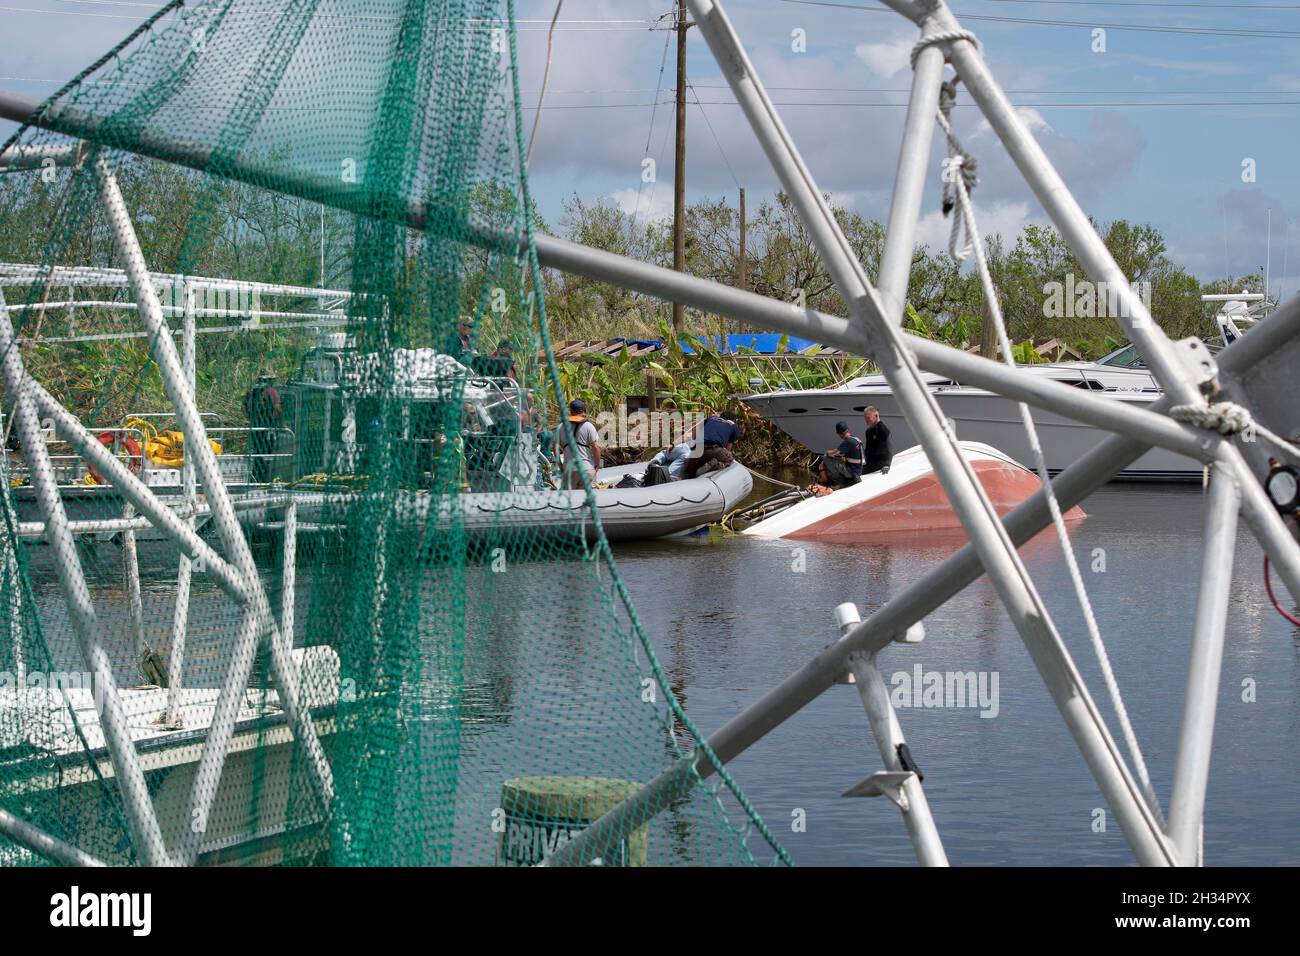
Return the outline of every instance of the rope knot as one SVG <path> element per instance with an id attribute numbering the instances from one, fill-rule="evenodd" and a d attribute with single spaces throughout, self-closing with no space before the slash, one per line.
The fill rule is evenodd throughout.
<path id="1" fill-rule="evenodd" d="M 1170 407 L 1169 414 L 1172 419 L 1198 427 L 1215 431 L 1226 436 L 1236 435 L 1251 429 L 1254 422 L 1249 410 L 1238 404 L 1230 402 L 1220 402 L 1207 405 L 1181 405 Z"/>
<path id="2" fill-rule="evenodd" d="M 976 159 L 965 150 L 953 131 L 950 119 L 951 111 L 956 102 L 958 77 L 954 77 L 940 85 L 937 120 L 948 141 L 948 155 L 945 161 L 942 195 L 942 210 L 945 217 L 949 216 L 960 202 L 969 204 L 969 194 L 978 183 Z M 973 247 L 971 230 L 967 229 L 966 244 L 961 243 L 964 216 L 953 217 L 948 250 L 955 260 L 962 261 L 968 257 Z"/>
<path id="3" fill-rule="evenodd" d="M 967 40 L 979 50 L 979 42 L 975 34 L 967 30 L 940 31 L 923 35 L 913 47 L 910 56 L 911 65 L 914 71 L 918 57 L 923 50 L 932 45 L 946 45 L 959 40 Z M 945 60 L 949 58 L 945 49 Z"/>

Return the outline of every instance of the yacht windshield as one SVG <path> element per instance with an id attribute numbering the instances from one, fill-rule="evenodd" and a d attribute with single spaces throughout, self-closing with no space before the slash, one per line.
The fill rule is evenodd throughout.
<path id="1" fill-rule="evenodd" d="M 1145 368 L 1145 363 L 1138 352 L 1136 345 L 1129 344 L 1097 360 L 1098 364 L 1116 367 L 1135 368 Z"/>

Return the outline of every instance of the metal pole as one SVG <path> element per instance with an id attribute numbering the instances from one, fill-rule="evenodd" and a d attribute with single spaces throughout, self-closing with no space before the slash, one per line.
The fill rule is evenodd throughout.
<path id="1" fill-rule="evenodd" d="M 847 661 L 863 704 L 886 771 L 907 772 L 899 757 L 899 747 L 905 745 L 905 740 L 887 689 L 876 662 L 877 651 L 860 651 L 849 654 Z M 900 808 L 919 862 L 923 866 L 948 866 L 948 861 L 918 775 L 913 772 L 901 785 L 903 799 Z M 861 621 L 857 607 L 848 602 L 837 609 L 843 635 Z"/>
<path id="2" fill-rule="evenodd" d="M 128 525 L 123 532 L 123 545 L 122 556 L 127 585 L 129 608 L 137 662 L 142 662 L 147 646 L 145 639 L 138 554 L 134 529 Z M 134 508 L 129 501 L 123 507 L 123 519 L 129 522 L 134 516 Z"/>
<path id="3" fill-rule="evenodd" d="M 877 361 L 981 560 L 1003 604 L 1017 628 L 1099 786 L 1107 798 L 1140 863 L 1148 865 L 1170 865 L 1174 859 L 1158 823 L 1142 797 L 1049 616 L 984 491 L 957 445 L 896 329 L 887 319 L 848 243 L 759 82 L 720 4 L 714 0 L 689 0 L 696 21 L 817 248 L 856 321 L 876 344 Z"/>
<path id="4" fill-rule="evenodd" d="M 748 286 L 746 236 L 747 227 L 746 214 L 746 192 L 744 187 L 739 187 L 739 227 L 738 231 L 739 239 L 737 275 L 736 286 L 742 290 L 747 290 Z"/>
<path id="5" fill-rule="evenodd" d="M 14 342 L 14 332 L 4 300 L 0 294 L 0 365 L 12 407 L 13 422 L 27 463 L 30 478 L 44 521 L 68 612 L 86 666 L 101 702 L 100 721 L 136 852 L 144 863 L 155 866 L 168 864 L 166 848 L 118 692 L 111 661 L 103 647 L 96 615 L 65 513 L 32 398 L 21 356 Z"/>
<path id="6" fill-rule="evenodd" d="M 294 616 L 296 568 L 297 503 L 291 500 L 285 510 L 283 526 L 283 551 L 282 560 L 280 630 L 291 647 L 294 636 Z"/>
<path id="7" fill-rule="evenodd" d="M 171 650 L 169 658 L 169 691 L 165 722 L 168 727 L 177 727 L 181 725 L 179 709 L 184 670 L 192 571 L 192 564 L 189 556 L 182 552 L 178 559 L 177 595 L 174 608 Z M 183 370 L 191 396 L 196 402 L 196 323 L 194 289 L 188 280 L 182 282 L 183 320 Z M 192 455 L 185 454 L 182 466 L 182 482 L 185 499 L 193 514 L 196 498 L 195 473 Z M 194 518 L 186 520 L 189 527 L 194 529 Z"/>
<path id="8" fill-rule="evenodd" d="M 153 522 L 146 516 L 137 515 L 128 519 L 120 518 L 81 520 L 69 521 L 68 526 L 70 532 L 75 535 L 95 533 L 100 534 L 115 534 L 130 530 L 144 530 L 153 528 Z M 45 525 L 43 521 L 18 522 L 19 535 L 26 538 L 39 538 L 45 536 Z M 204 508 L 198 507 L 197 514 L 206 513 Z"/>
<path id="9" fill-rule="evenodd" d="M 106 158 L 101 152 L 94 165 L 115 243 L 145 326 L 165 390 L 174 407 L 187 450 L 204 485 L 216 528 L 245 586 L 248 602 L 227 676 L 220 693 L 195 774 L 186 818 L 196 824 L 182 833 L 180 860 L 192 864 L 197 857 L 211 804 L 215 798 L 243 692 L 247 687 L 259 642 L 269 641 L 271 675 L 297 743 L 304 750 L 317 795 L 327 813 L 333 797 L 332 775 L 309 714 L 300 709 L 296 668 L 277 628 L 250 549 L 240 529 L 204 425 L 189 390 L 123 198 Z"/>
<path id="10" fill-rule="evenodd" d="M 1236 540 L 1240 490 L 1233 468 L 1217 463 L 1211 466 L 1199 587 L 1179 745 L 1174 772 L 1168 827 L 1182 865 L 1199 864 L 1202 819 L 1212 746 Z"/>
<path id="11" fill-rule="evenodd" d="M 106 865 L 103 861 L 50 834 L 7 811 L 0 807 L 0 832 L 17 843 L 42 856 L 62 866 L 91 867 L 102 867 Z"/>
<path id="12" fill-rule="evenodd" d="M 1204 401 L 1174 353 L 1172 344 L 1155 322 L 1096 232 L 1091 223 L 988 70 L 979 51 L 970 41 L 962 39 L 950 44 L 950 55 L 953 66 L 1044 208 L 1089 275 L 1097 282 L 1104 282 L 1119 304 L 1120 315 L 1115 317 L 1137 346 L 1154 376 L 1179 405 Z M 958 21 L 940 0 L 933 16 L 940 29 L 960 29 Z"/>
<path id="13" fill-rule="evenodd" d="M 935 113 L 945 62 L 942 50 L 932 45 L 923 49 L 917 58 L 899 157 L 877 286 L 884 311 L 890 321 L 898 324 L 902 322 L 912 264 L 918 219 L 929 163 L 935 119 Z"/>
<path id="14" fill-rule="evenodd" d="M 13 538 L 6 536 L 4 542 L 4 561 L 1 593 L 7 595 L 9 618 L 8 624 L 12 649 L 12 657 L 17 687 L 26 687 L 25 648 L 25 632 L 23 618 L 24 591 L 17 550 L 21 530 L 10 492 L 7 488 L 0 493 L 3 498 L 8 524 L 16 530 Z M 4 466 L 0 471 L 0 480 L 9 480 L 9 462 L 7 448 L 0 448 L 0 459 Z M 4 411 L 0 408 L 0 436 L 7 436 Z M 0 292 L 0 303 L 4 299 Z"/>
<path id="15" fill-rule="evenodd" d="M 673 269 L 678 272 L 685 272 L 685 165 L 686 131 L 686 33 L 688 29 L 685 0 L 678 0 L 676 18 L 677 45 L 676 74 L 676 130 L 674 168 L 674 178 Z M 684 330 L 684 310 L 681 303 L 673 302 L 672 327 L 675 334 L 680 335 Z"/>

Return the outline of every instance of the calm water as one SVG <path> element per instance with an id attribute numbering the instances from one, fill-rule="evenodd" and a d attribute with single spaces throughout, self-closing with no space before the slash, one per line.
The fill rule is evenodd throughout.
<path id="1" fill-rule="evenodd" d="M 927 619 L 924 644 L 889 647 L 879 658 L 888 682 L 897 671 L 975 672 L 998 676 L 997 716 L 981 719 L 979 708 L 906 708 L 898 712 L 950 859 L 955 864 L 1127 864 L 1133 859 L 1116 823 L 1094 833 L 1094 812 L 1103 802 L 1026 652 L 986 582 L 979 581 Z M 833 607 L 851 599 L 867 614 L 956 549 L 955 539 L 849 545 L 706 537 L 617 547 L 618 564 L 676 691 L 700 729 L 712 732 L 835 638 Z M 1168 804 L 1200 556 L 1201 491 L 1196 487 L 1112 486 L 1093 496 L 1073 536 L 1117 676 L 1159 793 Z M 1205 857 L 1210 864 L 1293 865 L 1300 859 L 1300 706 L 1296 694 L 1300 635 L 1268 605 L 1260 575 L 1263 554 L 1245 533 L 1239 541 L 1205 829 Z M 856 690 L 837 685 L 730 765 L 736 778 L 800 865 L 910 864 L 915 860 L 898 813 L 886 799 L 841 799 L 838 794 L 881 767 Z M 547 661 L 521 660 L 502 636 L 517 633 L 533 599 L 523 593 L 491 599 L 485 630 L 501 642 L 500 653 L 479 682 L 491 691 L 475 704 L 485 725 L 506 728 L 526 747 L 540 732 L 527 713 L 529 675 L 544 672 Z M 1042 535 L 1022 553 L 1091 691 L 1119 736 L 1055 539 Z M 214 686 L 224 668 L 231 606 L 201 577 L 193 593 L 188 686 Z M 151 633 L 167 634 L 174 594 L 174 564 L 145 569 L 145 613 Z M 37 587 L 48 637 L 59 659 L 77 659 L 53 580 L 38 573 Z M 123 635 L 121 591 L 100 607 L 111 632 Z M 460 809 L 470 818 L 495 800 L 498 776 L 476 804 Z M 300 620 L 304 620 L 311 576 L 304 568 L 299 591 Z M 489 773 L 468 746 L 462 773 Z M 1088 572 L 1097 547 L 1105 550 L 1105 573 Z M 1256 701 L 1242 702 L 1242 682 L 1255 682 Z M 535 565 L 529 580 L 544 581 L 547 566 Z M 790 826 L 798 810 L 807 822 L 803 833 Z M 565 672 L 577 682 L 581 663 Z M 805 570 L 794 571 L 799 547 Z M 104 576 L 120 573 L 105 560 Z M 545 594 L 552 585 L 528 585 Z"/>
<path id="2" fill-rule="evenodd" d="M 1093 832 L 1094 809 L 1104 804 L 1030 658 L 987 581 L 981 580 L 925 620 L 926 640 L 918 646 L 892 645 L 879 658 L 888 683 L 896 671 L 996 671 L 1000 691 L 997 717 L 981 718 L 977 709 L 913 708 L 898 711 L 903 731 L 925 778 L 925 791 L 953 864 L 1126 864 L 1133 859 L 1113 817 L 1104 833 Z M 857 545 L 804 542 L 806 571 L 792 572 L 794 543 L 729 537 L 619 547 L 619 566 L 670 674 L 701 729 L 713 731 L 835 638 L 833 607 L 847 599 L 865 611 L 882 604 L 955 549 L 951 542 Z M 1200 487 L 1109 486 L 1086 503 L 1088 518 L 1073 531 L 1074 542 L 1124 700 L 1163 804 L 1170 793 L 1200 559 Z M 1246 532 L 1239 539 L 1205 825 L 1205 857 L 1211 865 L 1294 865 L 1300 858 L 1300 702 L 1297 697 L 1300 634 L 1269 606 L 1261 578 L 1262 552 Z M 915 860 L 897 809 L 885 799 L 842 799 L 840 793 L 881 766 L 856 690 L 838 685 L 732 763 L 733 774 L 800 864 L 905 864 Z M 1021 552 L 1089 688 L 1120 736 L 1055 537 L 1040 536 Z M 1106 572 L 1090 573 L 1094 548 L 1105 549 Z M 1256 702 L 1242 702 L 1242 681 L 1255 681 Z M 806 812 L 806 832 L 793 832 L 792 813 Z"/>

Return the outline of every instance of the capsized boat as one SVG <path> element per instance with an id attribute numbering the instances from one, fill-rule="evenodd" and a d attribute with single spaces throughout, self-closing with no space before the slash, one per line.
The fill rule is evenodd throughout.
<path id="1" fill-rule="evenodd" d="M 961 529 L 961 524 L 921 446 L 913 446 L 894 456 L 889 472 L 868 474 L 858 483 L 817 498 L 806 491 L 791 491 L 728 517 L 730 526 L 750 536 L 768 538 L 871 538 L 875 536 Z M 1036 474 L 992 446 L 970 441 L 960 441 L 960 447 L 999 515 L 1004 515 L 1042 487 Z M 1085 514 L 1076 506 L 1064 514 L 1067 521 L 1081 520 Z"/>

